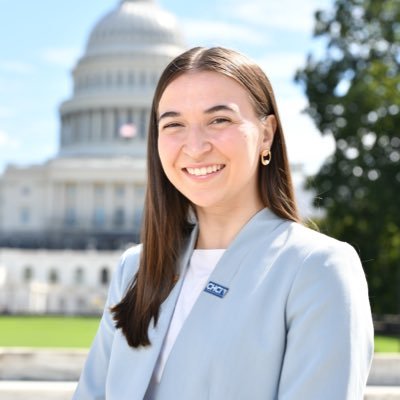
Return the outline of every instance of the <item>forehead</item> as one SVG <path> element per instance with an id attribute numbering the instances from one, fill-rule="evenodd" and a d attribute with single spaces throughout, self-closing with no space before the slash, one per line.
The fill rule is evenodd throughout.
<path id="1" fill-rule="evenodd" d="M 183 108 L 196 105 L 199 107 L 206 108 L 217 103 L 237 103 L 243 105 L 251 102 L 250 95 L 246 89 L 239 83 L 233 79 L 217 72 L 207 71 L 201 71 L 199 72 L 190 72 L 182 74 L 172 81 L 165 89 L 160 98 L 158 106 L 159 113 L 176 108 Z"/>

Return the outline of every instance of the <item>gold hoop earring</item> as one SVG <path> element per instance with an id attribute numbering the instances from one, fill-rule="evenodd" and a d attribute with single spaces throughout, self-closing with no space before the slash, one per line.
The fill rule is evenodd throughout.
<path id="1" fill-rule="evenodd" d="M 263 150 L 260 156 L 261 156 L 261 164 L 266 166 L 267 165 L 271 162 L 271 151 L 268 149 L 264 150 Z"/>

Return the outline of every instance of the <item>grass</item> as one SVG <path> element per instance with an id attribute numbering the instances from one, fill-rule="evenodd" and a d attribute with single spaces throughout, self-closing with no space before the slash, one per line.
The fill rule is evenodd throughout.
<path id="1" fill-rule="evenodd" d="M 99 321 L 99 317 L 63 317 L 45 316 L 41 317 L 35 316 L 0 316 L 0 347 L 26 347 L 49 348 L 87 348 L 90 346 L 98 327 Z M 400 337 L 375 336 L 375 352 L 400 352 Z"/>
<path id="2" fill-rule="evenodd" d="M 31 347 L 50 348 L 54 347 L 65 348 L 88 348 L 93 339 L 99 324 L 99 318 L 91 317 L 66 317 L 42 316 L 44 317 L 30 316 L 0 316 L 0 347 Z"/>
<path id="3" fill-rule="evenodd" d="M 375 336 L 375 352 L 382 353 L 399 353 L 400 351 L 400 337 L 386 336 Z"/>

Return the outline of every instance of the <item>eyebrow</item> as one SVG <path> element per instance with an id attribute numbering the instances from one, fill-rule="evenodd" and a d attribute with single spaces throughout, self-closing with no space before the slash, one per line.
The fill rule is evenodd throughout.
<path id="1" fill-rule="evenodd" d="M 205 111 L 206 114 L 211 114 L 220 111 L 228 111 L 236 113 L 238 112 L 231 107 L 227 105 L 222 104 L 220 105 L 216 105 L 206 110 Z M 159 116 L 158 120 L 158 124 L 162 119 L 166 118 L 171 117 L 177 117 L 181 116 L 181 113 L 174 111 L 167 111 Z"/>
<path id="2" fill-rule="evenodd" d="M 211 114 L 215 112 L 222 111 L 228 111 L 236 113 L 238 112 L 233 108 L 227 105 L 222 104 L 220 105 L 216 105 L 206 110 L 205 111 L 206 114 Z"/>
<path id="3" fill-rule="evenodd" d="M 168 111 L 160 115 L 158 119 L 158 123 L 162 120 L 160 119 L 171 117 L 179 117 L 181 114 L 178 112 L 172 111 Z"/>

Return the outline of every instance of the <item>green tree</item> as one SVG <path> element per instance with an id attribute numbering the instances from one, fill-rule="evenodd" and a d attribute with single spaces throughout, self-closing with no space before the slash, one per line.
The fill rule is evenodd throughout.
<path id="1" fill-rule="evenodd" d="M 313 177 L 309 177 L 306 186 L 316 192 L 315 204 L 326 211 L 321 229 L 331 235 L 352 244 L 359 252 L 368 279 L 372 308 L 375 313 L 400 313 L 400 131 L 400 0 L 336 0 L 331 11 L 318 11 L 315 16 L 314 36 L 319 39 L 325 49 L 322 56 L 309 55 L 305 67 L 297 72 L 296 81 L 303 85 L 309 103 L 307 111 L 323 135 L 333 135 L 336 144 L 334 154 L 326 160 L 318 173 Z"/>

